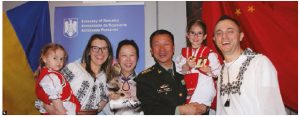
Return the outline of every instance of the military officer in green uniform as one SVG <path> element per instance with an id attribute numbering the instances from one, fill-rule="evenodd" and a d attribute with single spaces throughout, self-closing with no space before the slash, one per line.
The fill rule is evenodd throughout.
<path id="1" fill-rule="evenodd" d="M 186 114 L 200 114 L 204 113 L 206 108 L 197 103 L 184 104 L 186 97 L 186 89 L 184 85 L 185 84 L 182 75 L 176 72 L 175 68 L 175 64 L 172 59 L 174 52 L 174 37 L 172 33 L 166 30 L 157 30 L 151 34 L 150 39 L 151 54 L 156 62 L 156 64 L 140 73 L 135 79 L 137 87 L 137 98 L 141 101 L 141 105 L 142 109 L 146 115 L 163 115 Z"/>

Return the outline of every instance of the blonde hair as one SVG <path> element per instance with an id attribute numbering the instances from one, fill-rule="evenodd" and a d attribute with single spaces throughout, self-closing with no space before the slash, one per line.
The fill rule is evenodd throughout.
<path id="1" fill-rule="evenodd" d="M 63 63 L 64 66 L 66 62 L 68 58 L 68 56 L 66 50 L 64 49 L 62 45 L 55 43 L 48 43 L 50 44 L 46 44 L 42 49 L 40 54 L 39 63 L 38 67 L 34 74 L 34 77 L 37 77 L 39 75 L 40 69 L 41 68 L 45 66 L 45 63 L 42 58 L 43 58 L 43 57 L 48 55 L 50 51 L 54 51 L 59 50 L 59 49 L 63 51 L 65 56 L 64 57 L 63 61 L 64 65 Z"/>

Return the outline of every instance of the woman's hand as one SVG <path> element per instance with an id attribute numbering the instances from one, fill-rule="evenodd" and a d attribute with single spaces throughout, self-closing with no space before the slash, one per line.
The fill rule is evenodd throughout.
<path id="1" fill-rule="evenodd" d="M 93 109 L 91 110 L 81 110 L 76 114 L 81 115 L 97 115 L 98 113 L 97 109 Z"/>
<path id="2" fill-rule="evenodd" d="M 105 106 L 108 102 L 103 100 L 101 100 L 98 106 L 97 113 L 101 112 Z"/>
<path id="3" fill-rule="evenodd" d="M 51 100 L 52 104 L 50 105 L 44 103 L 44 105 L 43 105 L 45 109 L 47 112 L 48 113 L 51 115 L 64 115 L 68 114 L 65 112 L 67 112 L 63 105 L 62 101 L 59 99 L 54 99 L 56 100 Z"/>
<path id="4" fill-rule="evenodd" d="M 48 113 L 51 115 L 55 115 L 56 113 L 53 105 L 50 105 L 43 103 L 43 106 L 44 108 L 47 112 Z"/>

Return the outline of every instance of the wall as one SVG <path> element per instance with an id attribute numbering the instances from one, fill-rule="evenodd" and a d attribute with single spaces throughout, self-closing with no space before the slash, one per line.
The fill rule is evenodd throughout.
<path id="1" fill-rule="evenodd" d="M 184 1 L 168 2 L 158 1 L 160 2 L 156 2 L 150 1 L 152 2 L 145 2 L 145 29 L 145 58 L 146 63 L 145 67 L 147 68 L 151 66 L 155 63 L 151 55 L 150 50 L 149 38 L 152 32 L 153 32 L 158 29 L 164 29 L 168 30 L 173 33 L 175 40 L 175 51 L 174 58 L 175 58 L 179 55 L 180 55 L 181 48 L 185 46 L 185 36 L 186 16 L 186 2 Z"/>
<path id="2" fill-rule="evenodd" d="M 55 7 L 60 6 L 79 6 L 112 5 L 136 4 L 144 3 L 145 9 L 145 58 L 146 63 L 145 67 L 147 68 L 151 66 L 155 63 L 151 55 L 150 50 L 149 38 L 152 32 L 153 32 L 158 29 L 164 29 L 168 30 L 173 33 L 173 34 L 175 38 L 175 46 L 176 44 L 174 58 L 180 54 L 181 48 L 185 46 L 185 37 L 186 15 L 186 2 L 184 1 L 172 1 L 168 2 L 164 1 L 160 1 L 132 2 L 127 2 L 105 1 L 96 1 L 90 2 L 74 1 L 49 1 L 50 18 L 52 38 L 54 37 L 54 19 Z M 11 9 L 24 3 L 26 2 L 22 1 L 8 1 L 10 2 L 5 1 L 4 3 L 3 1 L 3 11 L 5 11 Z"/>
<path id="3" fill-rule="evenodd" d="M 187 23 L 186 22 L 186 2 L 184 1 L 177 1 L 175 2 L 158 2 L 158 29 L 164 29 L 168 30 L 173 33 L 175 42 L 175 54 L 173 58 L 173 60 L 178 56 L 180 55 L 181 49 L 182 48 L 186 46 L 185 37 L 185 28 Z"/>

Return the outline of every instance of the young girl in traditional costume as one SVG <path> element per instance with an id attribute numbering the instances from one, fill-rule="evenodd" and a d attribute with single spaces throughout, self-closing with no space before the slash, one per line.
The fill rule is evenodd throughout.
<path id="1" fill-rule="evenodd" d="M 74 96 L 69 83 L 59 71 L 64 65 L 67 59 L 67 54 L 65 50 L 61 45 L 53 43 L 52 43 L 45 45 L 41 52 L 40 63 L 40 67 L 36 74 L 35 82 L 36 81 L 35 87 L 36 95 L 38 99 L 38 101 L 36 101 L 36 106 L 39 110 L 41 114 L 57 114 L 61 115 L 66 114 L 76 114 L 76 112 L 78 112 L 80 108 L 80 104 L 75 96 Z"/>
<path id="2" fill-rule="evenodd" d="M 209 47 L 205 46 L 205 40 L 207 35 L 206 32 L 206 27 L 205 23 L 200 20 L 192 20 L 187 26 L 187 33 L 186 35 L 188 47 L 182 48 L 181 55 L 177 58 L 175 63 L 177 72 L 178 72 L 184 75 L 184 80 L 186 85 L 187 91 L 187 98 L 186 103 L 196 102 L 200 104 L 204 104 L 208 111 L 216 94 L 216 90 L 214 84 L 213 77 L 216 77 L 219 73 L 221 69 L 220 63 L 218 59 L 218 55 L 214 52 Z"/>

